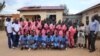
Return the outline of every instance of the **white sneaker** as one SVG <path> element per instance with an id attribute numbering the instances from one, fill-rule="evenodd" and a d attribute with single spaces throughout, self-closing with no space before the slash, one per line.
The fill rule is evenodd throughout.
<path id="1" fill-rule="evenodd" d="M 32 49 L 30 48 L 27 50 L 30 51 Z"/>
<path id="2" fill-rule="evenodd" d="M 15 49 L 15 47 L 12 47 L 12 49 Z"/>

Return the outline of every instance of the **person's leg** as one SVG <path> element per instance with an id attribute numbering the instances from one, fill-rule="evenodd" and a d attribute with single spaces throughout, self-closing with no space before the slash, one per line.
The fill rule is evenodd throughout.
<path id="1" fill-rule="evenodd" d="M 68 37 L 68 41 L 69 43 L 68 44 L 70 48 L 71 46 L 71 37 Z"/>
<path id="2" fill-rule="evenodd" d="M 74 42 L 76 46 L 77 40 L 78 37 L 77 36 L 78 32 L 77 30 L 74 36 Z"/>
<path id="3" fill-rule="evenodd" d="M 12 47 L 14 47 L 14 40 L 13 33 L 11 33 L 11 35 Z"/>
<path id="4" fill-rule="evenodd" d="M 88 35 L 85 35 L 85 43 L 84 48 L 88 47 L 87 46 L 87 41 Z"/>
<path id="5" fill-rule="evenodd" d="M 95 34 L 92 35 L 94 35 L 91 39 L 92 43 L 91 41 L 91 52 L 94 51 L 95 51 L 95 38 L 96 40 Z"/>
<path id="6" fill-rule="evenodd" d="M 14 40 L 15 38 L 14 43 L 15 41 L 14 47 L 17 47 L 17 35 L 15 35 Z"/>
<path id="7" fill-rule="evenodd" d="M 7 34 L 8 38 L 8 47 L 11 48 L 12 47 L 11 44 L 11 34 L 9 33 Z"/>
<path id="8" fill-rule="evenodd" d="M 90 32 L 88 39 L 88 47 L 89 51 L 91 48 L 90 44 L 91 46 L 91 34 Z"/>
<path id="9" fill-rule="evenodd" d="M 16 47 L 16 35 L 13 35 L 13 47 Z"/>
<path id="10" fill-rule="evenodd" d="M 73 48 L 74 46 L 74 36 L 71 36 L 71 44 Z"/>
<path id="11" fill-rule="evenodd" d="M 16 47 L 18 47 L 19 41 L 19 35 L 16 35 Z"/>

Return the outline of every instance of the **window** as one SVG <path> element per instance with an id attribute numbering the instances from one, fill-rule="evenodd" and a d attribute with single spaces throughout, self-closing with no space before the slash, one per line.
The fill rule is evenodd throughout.
<path id="1" fill-rule="evenodd" d="M 86 16 L 86 23 L 89 23 L 89 16 Z"/>

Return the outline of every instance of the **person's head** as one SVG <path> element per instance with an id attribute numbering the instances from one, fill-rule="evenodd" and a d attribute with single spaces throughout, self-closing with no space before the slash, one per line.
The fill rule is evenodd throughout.
<path id="1" fill-rule="evenodd" d="M 82 23 L 80 23 L 79 27 L 84 26 L 84 24 Z"/>
<path id="2" fill-rule="evenodd" d="M 8 17 L 7 16 L 6 21 L 10 22 L 12 20 L 10 19 L 12 18 Z"/>
<path id="3" fill-rule="evenodd" d="M 84 26 L 83 22 L 81 26 Z"/>
<path id="4" fill-rule="evenodd" d="M 19 21 L 22 22 L 23 20 L 23 18 L 20 18 Z"/>
<path id="5" fill-rule="evenodd" d="M 14 19 L 14 23 L 17 24 L 18 24 L 18 20 L 16 19 Z"/>
<path id="6" fill-rule="evenodd" d="M 92 22 L 94 22 L 95 18 L 93 16 L 92 18 Z"/>
<path id="7" fill-rule="evenodd" d="M 33 23 L 35 20 L 33 17 L 32 19 Z"/>
<path id="8" fill-rule="evenodd" d="M 99 21 L 99 17 L 97 13 L 96 15 L 93 16 L 95 20 Z"/>
<path id="9" fill-rule="evenodd" d="M 28 17 L 27 19 L 26 17 L 26 21 L 29 21 Z"/>
<path id="10" fill-rule="evenodd" d="M 75 28 L 75 24 L 73 22 L 72 26 Z"/>

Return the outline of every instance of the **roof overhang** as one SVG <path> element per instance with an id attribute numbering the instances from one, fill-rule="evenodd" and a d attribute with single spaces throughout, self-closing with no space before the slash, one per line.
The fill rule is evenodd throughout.
<path id="1" fill-rule="evenodd" d="M 100 3 L 98 4 L 97 4 L 89 8 L 82 11 L 78 13 L 77 14 L 77 15 L 81 15 L 83 13 L 96 8 L 100 7 Z"/>

